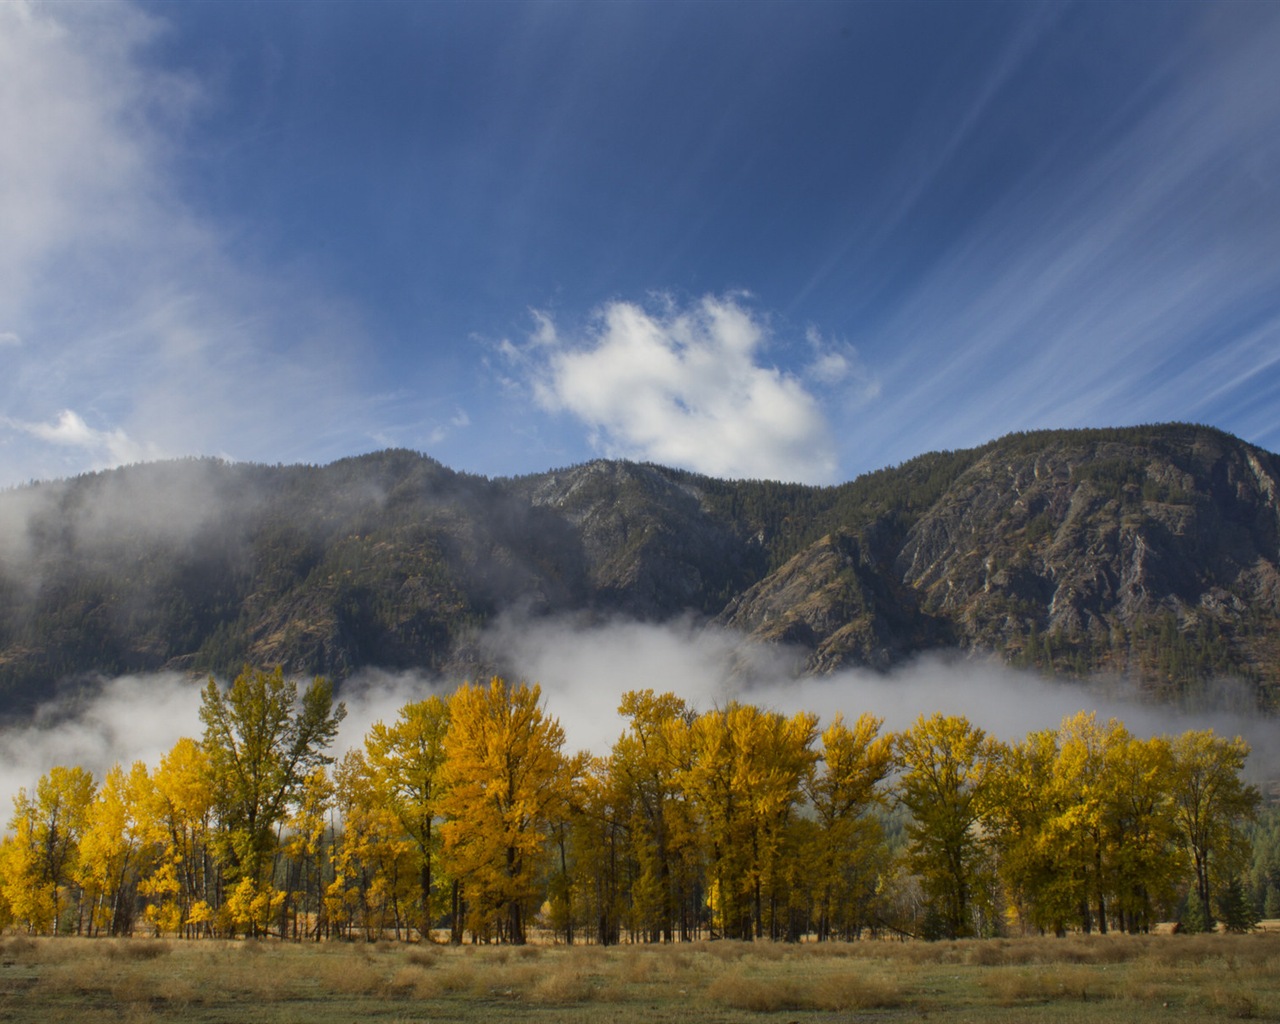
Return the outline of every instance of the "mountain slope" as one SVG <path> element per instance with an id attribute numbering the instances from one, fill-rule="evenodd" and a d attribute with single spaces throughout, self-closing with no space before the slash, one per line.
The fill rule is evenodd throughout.
<path id="1" fill-rule="evenodd" d="M 1269 691 L 1274 682 L 1280 594 L 1277 488 L 1280 469 L 1274 456 L 1212 430 L 1174 426 L 1120 431 L 1080 431 L 1011 436 L 986 446 L 936 501 L 916 517 L 897 543 L 879 544 L 873 574 L 897 599 L 875 605 L 859 629 L 857 618 L 825 614 L 832 627 L 813 631 L 810 665 L 819 670 L 852 660 L 891 661 L 897 651 L 880 638 L 901 638 L 912 630 L 965 647 L 993 650 L 1018 663 L 1081 673 L 1102 669 L 1130 674 L 1173 695 L 1216 674 L 1239 675 Z M 830 588 L 839 574 L 853 572 L 854 562 L 817 559 L 812 547 L 746 593 L 720 617 L 725 624 L 751 632 L 786 630 L 779 621 L 822 617 L 793 599 L 797 589 L 814 595 Z M 832 535 L 847 547 L 867 548 L 867 525 L 850 518 Z"/>
<path id="2" fill-rule="evenodd" d="M 1280 459 L 1211 428 L 1172 426 L 1013 435 L 969 451 L 930 454 L 834 488 L 717 480 L 655 466 L 603 461 L 506 481 L 460 475 L 415 452 L 387 451 L 316 467 L 263 467 L 194 460 L 137 466 L 0 493 L 0 714 L 17 714 L 93 675 L 166 669 L 229 673 L 245 661 L 343 678 L 364 666 L 425 668 L 461 676 L 478 669 L 475 637 L 498 613 L 618 615 L 656 621 L 693 613 L 765 641 L 795 645 L 812 673 L 861 664 L 883 669 L 923 648 L 946 647 L 988 651 L 1043 671 L 1128 673 L 1161 695 L 1180 699 L 1220 674 L 1248 680 L 1264 707 L 1275 708 L 1280 637 Z"/>

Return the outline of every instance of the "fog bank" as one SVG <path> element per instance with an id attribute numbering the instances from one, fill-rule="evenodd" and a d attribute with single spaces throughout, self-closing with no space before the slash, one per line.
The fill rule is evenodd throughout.
<path id="1" fill-rule="evenodd" d="M 646 688 L 677 693 L 699 712 L 737 699 L 789 714 L 801 710 L 817 713 L 824 724 L 839 712 L 850 718 L 866 711 L 883 718 L 885 730 L 904 730 L 922 713 L 961 714 L 1002 740 L 1021 740 L 1029 731 L 1057 727 L 1064 717 L 1082 710 L 1122 720 L 1133 733 L 1144 736 L 1210 728 L 1225 736 L 1243 735 L 1253 748 L 1248 770 L 1253 780 L 1280 778 L 1280 723 L 1248 713 L 1247 690 L 1224 683 L 1213 696 L 1213 706 L 1192 712 L 1142 702 L 1133 688 L 1119 681 L 1059 682 L 983 659 L 926 654 L 886 674 L 854 669 L 823 677 L 796 676 L 794 652 L 753 644 L 728 631 L 700 628 L 690 621 L 656 625 L 626 621 L 588 625 L 564 619 L 527 621 L 505 618 L 484 633 L 480 648 L 502 664 L 513 666 L 512 677 L 540 683 L 548 712 L 562 722 L 568 750 L 605 754 L 625 727 L 616 710 L 624 691 Z M 54 764 L 82 765 L 100 780 L 112 764 L 141 760 L 153 767 L 181 736 L 201 736 L 199 709 L 203 679 L 169 673 L 106 680 L 92 697 L 42 708 L 32 722 L 0 731 L 0 811 L 6 824 L 19 787 L 31 788 Z M 333 752 L 338 755 L 359 744 L 374 721 L 391 721 L 406 702 L 453 691 L 459 681 L 422 673 L 364 670 L 344 683 L 341 696 L 348 710 Z"/>

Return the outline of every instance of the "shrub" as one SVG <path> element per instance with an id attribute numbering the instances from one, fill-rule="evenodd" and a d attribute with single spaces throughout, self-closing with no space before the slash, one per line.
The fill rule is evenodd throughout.
<path id="1" fill-rule="evenodd" d="M 750 977 L 735 972 L 717 977 L 707 988 L 707 997 L 732 1008 L 763 1012 L 804 1009 L 807 1001 L 802 997 L 798 986 L 791 981 Z"/>
<path id="2" fill-rule="evenodd" d="M 814 984 L 809 1001 L 812 1008 L 833 1011 L 891 1008 L 903 1005 L 904 997 L 900 983 L 886 974 L 849 973 L 820 979 Z"/>

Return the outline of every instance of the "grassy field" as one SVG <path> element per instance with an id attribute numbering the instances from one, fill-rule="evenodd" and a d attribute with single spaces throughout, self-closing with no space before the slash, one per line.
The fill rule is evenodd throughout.
<path id="1" fill-rule="evenodd" d="M 33 1022 L 307 1022 L 532 1022 L 608 1020 L 612 1024 L 651 1022 L 733 1022 L 965 1021 L 1126 1022 L 1221 1019 L 1280 1020 L 1280 933 L 1231 936 L 1107 936 L 924 943 L 871 942 L 792 946 L 719 942 L 657 947 L 450 947 L 390 944 L 50 939 L 0 939 L 0 1021 Z"/>

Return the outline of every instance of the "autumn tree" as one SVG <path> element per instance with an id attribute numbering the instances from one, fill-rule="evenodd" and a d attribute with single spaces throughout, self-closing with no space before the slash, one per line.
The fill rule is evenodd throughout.
<path id="1" fill-rule="evenodd" d="M 109 770 L 89 807 L 75 875 L 90 903 L 90 931 L 105 930 L 113 936 L 132 932 L 139 884 L 148 874 L 163 836 L 150 815 L 152 782 L 144 762 L 135 762 L 127 773 L 118 763 Z"/>
<path id="2" fill-rule="evenodd" d="M 444 848 L 451 870 L 463 882 L 473 931 L 520 944 L 525 941 L 528 912 L 538 903 L 538 882 L 546 856 L 546 840 L 554 820 L 567 813 L 570 784 L 566 761 L 561 752 L 565 736 L 557 720 L 545 714 L 539 685 L 513 685 L 495 676 L 487 686 L 465 684 L 451 697 L 449 724 L 444 743 L 446 792 L 442 800 Z"/>
<path id="3" fill-rule="evenodd" d="M 1047 729 L 1029 733 L 1021 743 L 996 744 L 984 819 L 998 856 L 998 871 L 1006 896 L 1026 927 L 1063 935 L 1070 923 L 1080 918 L 1085 882 L 1076 864 L 1078 849 L 1065 839 L 1063 830 L 1070 832 L 1075 798 L 1071 781 L 1063 778 L 1059 730 Z"/>
<path id="4" fill-rule="evenodd" d="M 333 804 L 334 786 L 325 767 L 317 765 L 305 779 L 298 799 L 286 822 L 284 850 L 289 881 L 287 886 L 286 909 L 292 920 L 294 938 L 300 938 L 304 929 L 300 927 L 301 921 L 314 910 L 314 922 L 309 929 L 310 935 L 318 940 L 326 924 L 325 916 L 324 887 L 327 856 L 332 846 L 328 816 Z"/>
<path id="5" fill-rule="evenodd" d="M 798 712 L 790 716 L 764 711 L 752 718 L 752 727 L 743 745 L 755 753 L 755 763 L 743 783 L 751 797 L 750 808 L 753 824 L 753 862 L 751 877 L 756 939 L 761 937 L 798 939 L 801 924 L 791 912 L 797 907 L 792 883 L 797 879 L 791 869 L 799 860 L 797 839 L 792 826 L 812 778 L 818 755 L 813 748 L 817 735 L 817 716 L 809 712 Z"/>
<path id="6" fill-rule="evenodd" d="M 414 897 L 417 881 L 413 842 L 405 832 L 386 792 L 361 749 L 352 749 L 343 756 L 335 772 L 335 802 L 343 823 L 334 855 L 334 878 L 327 892 L 327 908 L 336 923 L 363 927 L 370 940 L 393 928 L 397 936 L 408 923 L 406 912 Z"/>
<path id="7" fill-rule="evenodd" d="M 1174 816 L 1180 838 L 1191 859 L 1195 894 L 1210 923 L 1217 889 L 1229 883 L 1242 869 L 1246 860 L 1244 826 L 1256 816 L 1261 799 L 1258 788 L 1244 782 L 1242 775 L 1250 746 L 1241 738 L 1228 739 L 1216 736 L 1212 730 L 1186 731 L 1173 740 L 1171 785 L 1174 805 Z"/>
<path id="8" fill-rule="evenodd" d="M 615 791 L 615 802 L 627 811 L 626 829 L 636 870 L 630 894 L 637 930 L 648 937 L 660 936 L 664 941 L 672 941 L 679 920 L 682 939 L 688 939 L 689 918 L 681 912 L 689 872 L 686 868 L 693 842 L 686 803 L 678 781 L 688 726 L 694 717 L 684 700 L 671 693 L 656 694 L 652 689 L 624 692 L 618 711 L 628 722 L 628 728 L 613 746 L 608 769 Z"/>
<path id="9" fill-rule="evenodd" d="M 681 785 L 694 804 L 708 851 L 712 907 L 719 931 L 723 936 L 745 939 L 775 931 L 783 848 L 789 819 L 800 801 L 816 760 L 812 745 L 816 737 L 816 716 L 802 712 L 790 717 L 735 702 L 700 715 L 689 728 L 691 755 L 688 767 L 681 774 Z"/>
<path id="10" fill-rule="evenodd" d="M 871 810 L 883 804 L 884 798 L 879 788 L 893 767 L 893 743 L 891 737 L 879 735 L 883 720 L 864 713 L 850 727 L 838 713 L 822 734 L 822 766 L 805 787 L 817 826 L 811 842 L 812 855 L 803 860 L 815 898 L 819 942 L 832 937 L 833 930 L 843 931 L 856 920 L 856 904 L 874 888 L 874 865 L 883 842 L 883 829 Z"/>
<path id="11" fill-rule="evenodd" d="M 1 880 L 12 917 L 26 924 L 29 931 L 51 930 L 55 935 L 63 930 L 63 913 L 68 899 L 80 893 L 74 882 L 82 839 L 96 787 L 91 773 L 80 767 L 55 766 L 37 782 L 34 798 L 23 788 L 15 799 L 15 812 L 10 822 L 13 840 L 5 854 L 6 876 Z M 81 925 L 78 912 L 70 929 L 79 932 Z"/>
<path id="12" fill-rule="evenodd" d="M 203 745 L 186 736 L 178 740 L 152 773 L 149 814 L 162 836 L 158 862 L 139 887 L 149 901 L 146 912 L 151 923 L 162 930 L 191 935 L 210 929 L 218 900 L 212 844 L 216 798 L 212 762 Z"/>
<path id="13" fill-rule="evenodd" d="M 1093 712 L 1080 712 L 1065 719 L 1059 731 L 1058 752 L 1049 796 L 1057 814 L 1047 823 L 1050 832 L 1046 839 L 1064 855 L 1062 865 L 1074 886 L 1080 927 L 1087 933 L 1096 928 L 1104 934 L 1107 929 L 1107 897 L 1110 891 L 1108 846 L 1103 827 L 1112 790 L 1107 770 L 1115 747 L 1127 741 L 1130 735 L 1115 718 L 1100 724 Z"/>
<path id="14" fill-rule="evenodd" d="M 433 913 L 433 868 L 439 856 L 440 836 L 436 823 L 440 815 L 444 786 L 443 771 L 445 759 L 444 741 L 449 725 L 449 704 L 438 695 L 425 700 L 404 705 L 391 725 L 375 722 L 365 740 L 367 763 L 386 798 L 388 806 L 413 844 L 418 862 L 418 930 L 423 937 L 429 937 Z"/>
<path id="15" fill-rule="evenodd" d="M 634 797 L 629 793 L 627 784 L 614 769 L 613 759 L 592 758 L 585 761 L 574 786 L 568 841 L 572 850 L 573 870 L 569 883 L 576 897 L 571 907 L 566 899 L 554 906 L 555 924 L 570 940 L 574 926 L 587 925 L 600 946 L 619 943 L 624 922 L 629 922 L 633 930 L 648 936 L 661 926 L 660 896 L 651 884 L 640 887 L 640 876 L 633 850 Z"/>
<path id="16" fill-rule="evenodd" d="M 1103 811 L 1103 830 L 1114 913 L 1122 929 L 1132 932 L 1149 930 L 1172 907 L 1180 879 L 1184 877 L 1187 859 L 1179 844 L 1172 788 L 1173 755 L 1171 742 L 1164 736 L 1141 739 L 1125 734 L 1107 747 L 1104 768 L 1107 796 Z"/>
<path id="17" fill-rule="evenodd" d="M 897 798 L 912 816 L 907 828 L 909 863 L 918 876 L 937 917 L 937 930 L 945 937 L 956 938 L 975 934 L 975 910 L 985 910 L 990 860 L 979 826 L 985 808 L 990 774 L 994 763 L 995 745 L 963 716 L 944 716 L 937 713 L 926 719 L 922 714 L 911 728 L 897 736 L 895 747 L 896 763 L 901 773 L 897 785 Z"/>
<path id="18" fill-rule="evenodd" d="M 203 745 L 208 754 L 219 802 L 219 841 L 229 880 L 236 882 L 235 895 L 237 902 L 257 908 L 261 899 L 269 899 L 276 833 L 311 770 L 332 761 L 325 753 L 346 711 L 341 703 L 334 704 L 331 683 L 320 677 L 313 679 L 299 700 L 296 685 L 277 668 L 273 673 L 246 669 L 224 694 L 211 677 L 203 693 L 200 715 L 205 728 Z M 256 908 L 248 929 L 256 935 L 262 924 Z"/>
<path id="19" fill-rule="evenodd" d="M 36 821 L 24 796 L 19 796 L 16 810 L 8 825 L 9 831 L 0 841 L 0 928 L 19 923 L 29 933 L 45 931 L 53 920 L 52 894 L 47 887 L 39 884 L 39 849 L 36 837 Z"/>

